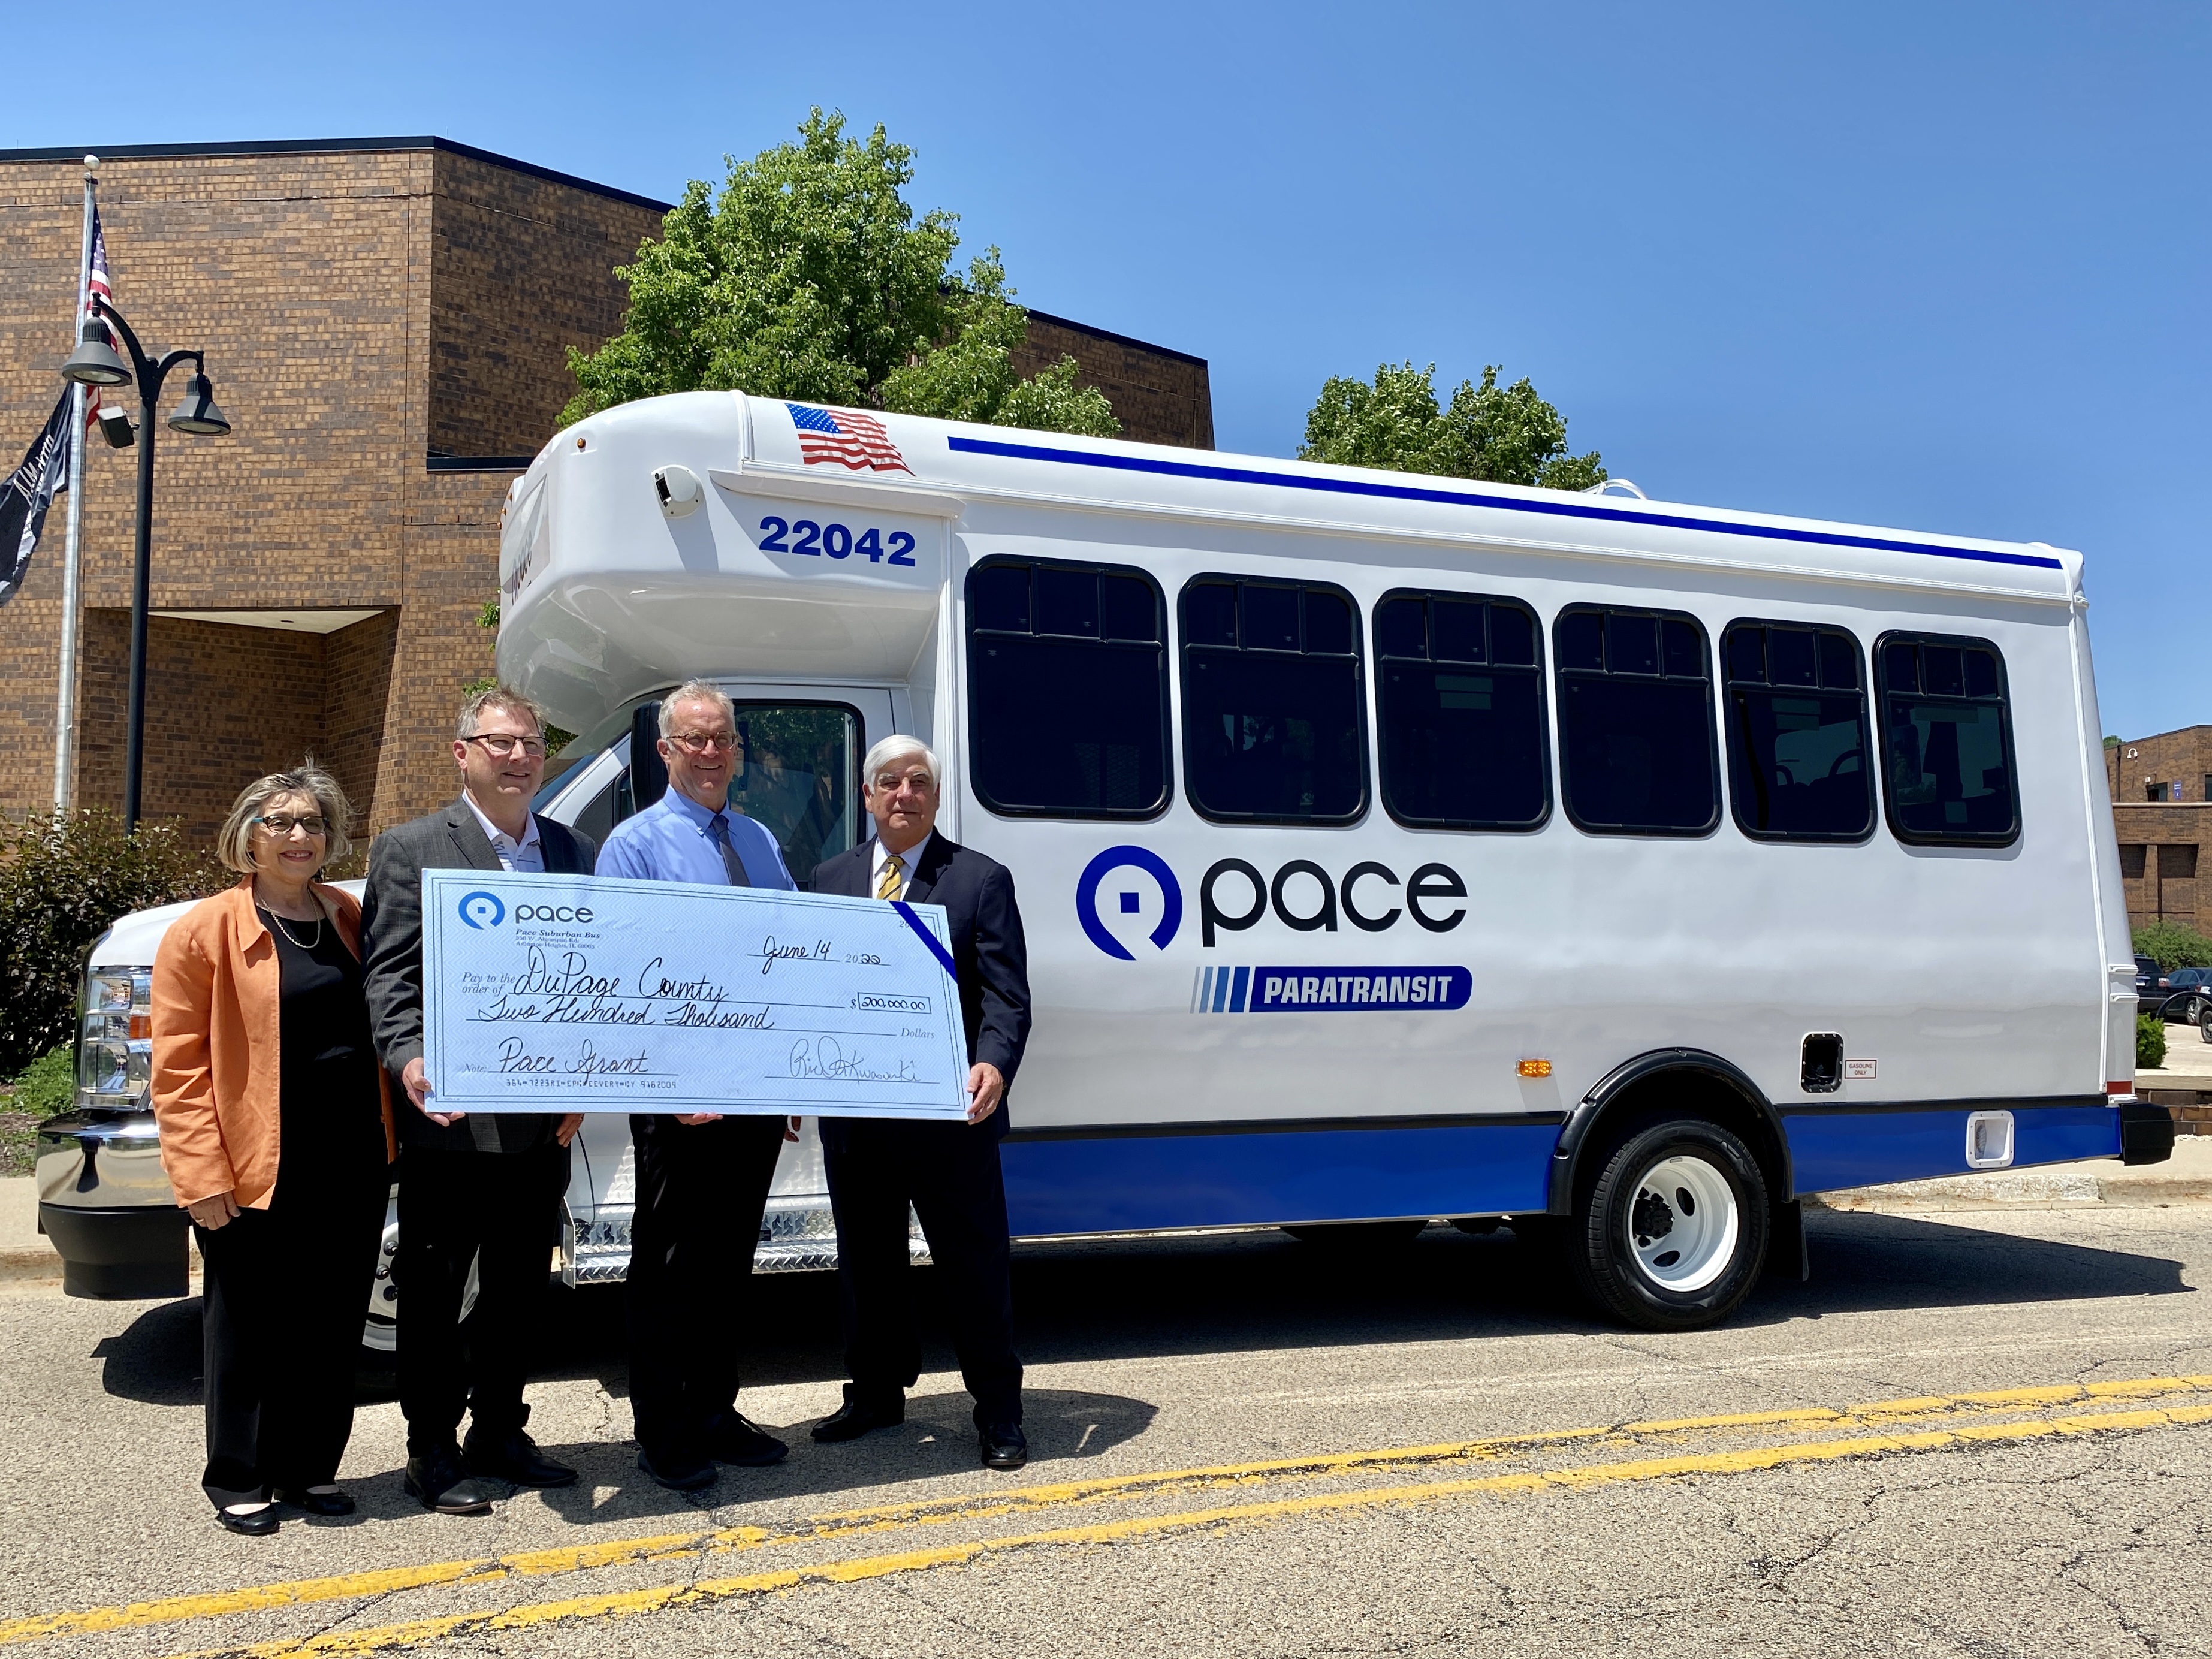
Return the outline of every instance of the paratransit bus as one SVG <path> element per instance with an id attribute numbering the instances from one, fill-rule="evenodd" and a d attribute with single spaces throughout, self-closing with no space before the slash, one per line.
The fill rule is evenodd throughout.
<path id="1" fill-rule="evenodd" d="M 1765 1268 L 1802 1272 L 1801 1196 L 1856 1185 L 2089 1158 L 2166 1158 L 2171 1115 L 2134 1097 L 2134 967 L 2100 750 L 2079 554 L 2051 548 L 1662 504 L 1627 493 L 1570 494 L 851 411 L 725 392 L 625 404 L 563 430 L 512 489 L 502 531 L 500 674 L 577 732 L 538 807 L 599 837 L 666 787 L 652 742 L 658 696 L 694 675 L 717 679 L 735 701 L 745 756 L 736 802 L 774 833 L 794 875 L 865 837 L 859 758 L 886 732 L 921 737 L 944 764 L 940 830 L 1010 867 L 1026 922 L 1036 1020 L 1002 1150 L 1013 1232 L 1027 1238 L 1281 1225 L 1316 1241 L 1499 1223 L 1565 1254 L 1581 1285 L 1612 1316 L 1654 1328 L 1706 1324 L 1735 1309 Z M 119 923 L 89 970 L 83 1104 L 128 1109 L 143 1061 L 123 1035 L 165 912 Z M 580 1139 L 564 1253 L 572 1280 L 619 1276 L 627 1261 L 631 1165 L 623 1121 L 592 1119 Z M 808 1267 L 835 1261 L 812 1134 L 788 1150 L 756 1265 Z"/>

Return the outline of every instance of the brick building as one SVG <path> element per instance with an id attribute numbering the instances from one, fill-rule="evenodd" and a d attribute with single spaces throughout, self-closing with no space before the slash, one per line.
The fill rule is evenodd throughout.
<path id="1" fill-rule="evenodd" d="M 451 793 L 452 765 L 441 750 L 459 687 L 489 671 L 489 641 L 474 619 L 495 587 L 497 521 L 507 484 L 550 434 L 573 388 L 565 348 L 595 346 L 620 329 L 626 294 L 611 272 L 659 228 L 667 204 L 435 138 L 130 147 L 102 152 L 99 196 L 117 300 L 149 349 L 201 348 L 234 433 L 222 440 L 160 433 L 154 521 L 144 811 L 210 836 L 244 780 L 315 751 L 377 828 L 425 811 Z M 70 336 L 82 150 L 0 150 L 0 443 L 27 444 L 52 406 Z M 124 759 L 135 454 L 94 443 L 88 455 L 75 799 L 120 806 Z M 62 508 L 58 502 L 25 586 L 0 617 L 0 811 L 40 810 L 51 800 L 61 595 Z M 1036 313 L 1024 374 L 1072 354 L 1136 439 L 1210 447 L 1210 392 L 1204 361 Z"/>
<path id="2" fill-rule="evenodd" d="M 2199 726 L 2106 747 L 2105 757 L 2130 922 L 2138 927 L 2160 919 L 2178 921 L 2202 931 L 2212 930 L 2212 904 L 2200 921 L 2197 893 L 2199 847 L 2212 838 L 2212 726 Z"/>

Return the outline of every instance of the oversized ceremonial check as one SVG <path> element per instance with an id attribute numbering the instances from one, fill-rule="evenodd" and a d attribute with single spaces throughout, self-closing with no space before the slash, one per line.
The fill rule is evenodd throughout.
<path id="1" fill-rule="evenodd" d="M 510 1110 L 767 1113 L 948 1119 L 964 1116 L 969 1061 L 943 908 L 760 889 L 477 871 L 435 870 L 422 872 L 426 1066 L 437 1107 L 466 1113 Z"/>

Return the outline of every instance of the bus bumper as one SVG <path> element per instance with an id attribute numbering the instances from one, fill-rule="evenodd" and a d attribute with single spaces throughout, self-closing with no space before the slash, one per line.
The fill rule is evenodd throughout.
<path id="1" fill-rule="evenodd" d="M 2176 1132 L 2172 1112 L 2167 1106 L 2136 1100 L 2123 1100 L 2118 1107 L 2121 1115 L 2121 1158 L 2124 1165 L 2145 1164 L 2167 1161 L 2173 1152 Z"/>

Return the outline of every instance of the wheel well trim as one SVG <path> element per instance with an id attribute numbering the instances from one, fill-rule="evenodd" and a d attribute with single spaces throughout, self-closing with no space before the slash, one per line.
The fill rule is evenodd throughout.
<path id="1" fill-rule="evenodd" d="M 1594 1085 L 1566 1117 L 1555 1143 L 1548 1173 L 1547 1214 L 1571 1215 L 1576 1182 L 1590 1133 L 1620 1097 L 1636 1085 L 1669 1073 L 1699 1074 L 1722 1085 L 1741 1097 L 1771 1134 L 1780 1165 L 1772 1201 L 1785 1204 L 1795 1200 L 1794 1170 L 1789 1141 L 1780 1115 L 1761 1091 L 1741 1068 L 1723 1058 L 1699 1048 L 1673 1048 L 1649 1051 L 1623 1062 Z"/>

